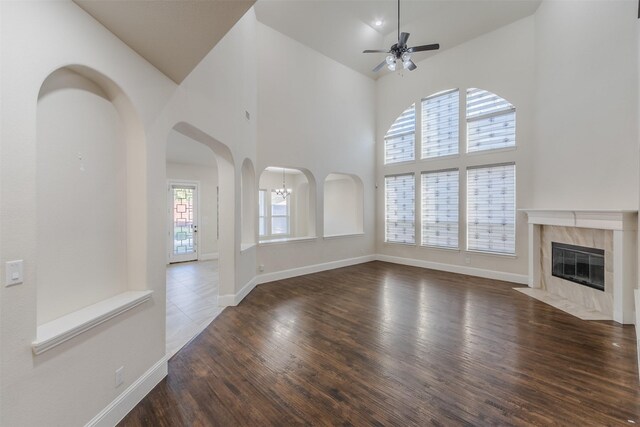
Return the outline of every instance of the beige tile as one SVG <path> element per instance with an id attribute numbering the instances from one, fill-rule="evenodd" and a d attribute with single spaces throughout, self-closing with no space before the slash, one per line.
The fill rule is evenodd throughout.
<path id="1" fill-rule="evenodd" d="M 218 284 L 217 261 L 200 262 L 176 264 L 168 266 L 166 275 L 167 279 L 167 316 L 166 351 L 169 356 L 174 354 L 208 325 L 220 312 L 218 305 Z"/>

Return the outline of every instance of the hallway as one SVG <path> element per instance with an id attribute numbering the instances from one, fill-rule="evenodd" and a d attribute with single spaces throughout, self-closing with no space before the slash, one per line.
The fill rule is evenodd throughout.
<path id="1" fill-rule="evenodd" d="M 189 341 L 204 329 L 221 311 L 218 305 L 218 280 L 217 261 L 199 261 L 201 262 L 178 263 L 167 266 L 166 277 L 167 290 L 166 347 L 167 356 L 171 357 Z"/>

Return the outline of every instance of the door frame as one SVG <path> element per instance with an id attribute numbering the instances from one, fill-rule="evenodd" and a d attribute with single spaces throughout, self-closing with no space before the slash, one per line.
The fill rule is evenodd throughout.
<path id="1" fill-rule="evenodd" d="M 200 209 L 200 181 L 193 180 L 173 179 L 167 179 L 167 227 L 166 229 L 168 233 L 167 238 L 167 257 L 166 261 L 167 265 L 180 262 L 195 261 L 199 260 L 200 255 L 199 246 L 199 241 L 200 229 L 195 233 L 194 240 L 194 259 L 176 260 L 172 260 L 173 252 L 173 237 L 172 228 L 174 224 L 173 217 L 173 201 L 172 186 L 195 186 L 195 191 L 194 218 L 195 227 L 199 227 Z"/>

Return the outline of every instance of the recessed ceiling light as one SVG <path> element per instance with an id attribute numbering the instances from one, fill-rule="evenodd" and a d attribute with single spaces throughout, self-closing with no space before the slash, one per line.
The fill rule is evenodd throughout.
<path id="1" fill-rule="evenodd" d="M 378 20 L 374 21 L 374 26 L 377 27 L 381 27 L 383 25 L 383 21 L 381 20 Z"/>

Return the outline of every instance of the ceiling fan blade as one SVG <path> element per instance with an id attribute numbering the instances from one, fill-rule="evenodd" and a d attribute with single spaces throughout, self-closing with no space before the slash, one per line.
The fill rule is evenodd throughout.
<path id="1" fill-rule="evenodd" d="M 436 44 L 425 45 L 412 47 L 407 50 L 411 53 L 425 51 L 438 50 L 440 47 L 440 45 L 436 43 Z"/>
<path id="2" fill-rule="evenodd" d="M 406 46 L 410 33 L 402 32 L 400 35 L 398 43 L 398 46 L 402 47 Z"/>
<path id="3" fill-rule="evenodd" d="M 364 50 L 363 53 L 390 53 L 386 50 Z"/>
<path id="4" fill-rule="evenodd" d="M 381 63 L 372 70 L 373 72 L 377 72 L 386 65 L 386 61 L 384 61 Z"/>
<path id="5" fill-rule="evenodd" d="M 411 60 L 409 60 L 409 64 L 410 63 L 408 67 L 407 67 L 409 71 L 412 71 L 416 69 L 417 67 L 415 63 Z"/>

